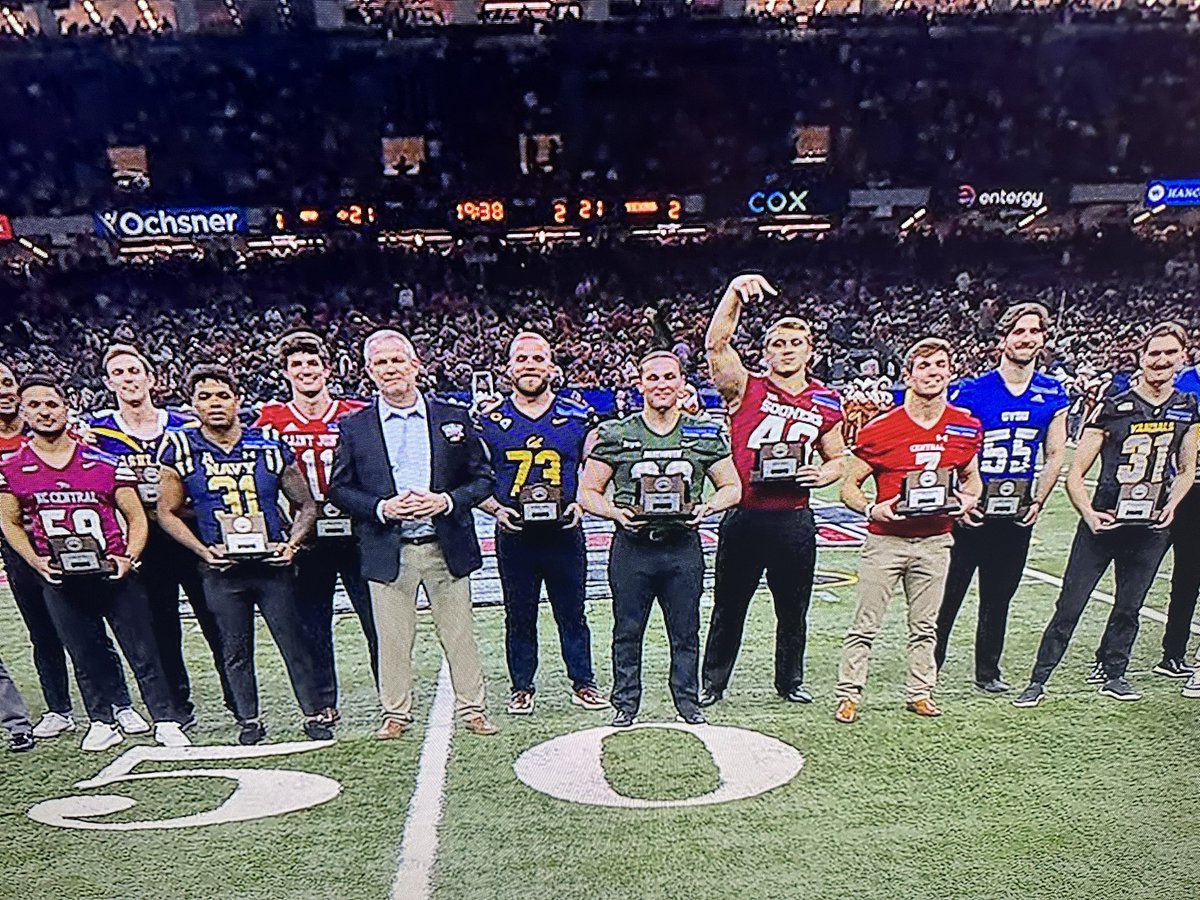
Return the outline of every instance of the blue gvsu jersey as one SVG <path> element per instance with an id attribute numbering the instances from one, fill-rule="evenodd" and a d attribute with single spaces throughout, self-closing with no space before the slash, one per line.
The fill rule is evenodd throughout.
<path id="1" fill-rule="evenodd" d="M 997 370 L 993 370 L 977 378 L 964 380 L 952 386 L 949 399 L 952 404 L 967 409 L 982 422 L 984 430 L 983 444 L 980 454 L 980 471 L 984 481 L 1002 478 L 1034 479 L 1040 451 L 1052 419 L 1068 406 L 1070 401 L 1061 383 L 1047 375 L 1035 373 L 1030 385 L 1023 394 L 1014 397 Z"/>
<path id="2" fill-rule="evenodd" d="M 547 412 L 537 419 L 531 419 L 518 411 L 510 397 L 496 405 L 485 408 L 479 413 L 479 428 L 496 475 L 496 497 L 504 505 L 513 506 L 525 485 L 542 484 L 560 487 L 564 505 L 575 502 L 584 441 L 595 422 L 595 416 L 589 406 L 559 395 Z"/>
<path id="3" fill-rule="evenodd" d="M 157 501 L 159 476 L 157 460 L 159 450 L 166 433 L 188 427 L 197 427 L 197 421 L 187 414 L 172 410 L 160 411 L 160 423 L 164 433 L 157 438 L 146 441 L 129 433 L 125 424 L 116 411 L 106 410 L 87 417 L 87 430 L 92 444 L 103 453 L 118 458 L 132 470 L 137 478 L 139 495 L 145 505 L 152 505 Z"/>
<path id="4" fill-rule="evenodd" d="M 263 514 L 270 541 L 286 541 L 283 515 L 280 508 L 280 481 L 283 471 L 295 461 L 295 452 L 270 429 L 244 428 L 239 441 L 229 452 L 207 440 L 198 428 L 174 431 L 166 434 L 159 456 L 159 463 L 177 472 L 195 509 L 200 539 L 207 545 L 216 545 L 222 542 L 221 530 L 216 516 L 218 512 L 235 516 Z"/>

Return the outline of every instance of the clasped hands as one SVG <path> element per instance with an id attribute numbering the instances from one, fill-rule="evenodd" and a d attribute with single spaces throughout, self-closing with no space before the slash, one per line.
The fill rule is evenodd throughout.
<path id="1" fill-rule="evenodd" d="M 402 491 L 396 495 L 383 501 L 380 511 L 385 519 L 397 521 L 412 521 L 426 519 L 445 513 L 450 509 L 450 504 L 445 494 L 426 491 L 418 489 Z"/>

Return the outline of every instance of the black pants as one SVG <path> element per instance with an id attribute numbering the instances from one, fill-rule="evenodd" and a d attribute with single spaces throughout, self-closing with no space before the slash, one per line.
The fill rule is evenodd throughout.
<path id="1" fill-rule="evenodd" d="M 223 662 L 233 697 L 233 712 L 239 723 L 259 719 L 259 706 L 255 662 L 255 609 L 257 605 L 282 655 L 294 692 L 305 716 L 315 716 L 323 707 L 314 671 L 313 655 L 308 642 L 308 633 L 295 605 L 295 575 L 291 568 L 272 567 L 260 562 L 242 562 L 225 571 L 218 571 L 202 565 L 201 569 L 206 599 L 217 623 L 221 641 Z"/>
<path id="2" fill-rule="evenodd" d="M 45 581 L 5 542 L 1 542 L 0 550 L 11 591 L 30 637 L 34 663 L 47 709 L 65 716 L 71 714 L 72 708 L 68 676 L 67 653 L 44 598 Z M 106 632 L 102 641 L 111 659 L 104 670 L 118 679 L 114 685 L 101 686 L 101 690 L 113 692 L 118 708 L 130 706 L 131 701 L 120 660 Z M 82 672 L 78 661 L 72 659 L 76 679 L 81 685 L 88 676 Z"/>
<path id="3" fill-rule="evenodd" d="M 181 721 L 181 715 L 173 704 L 150 622 L 149 602 L 137 575 L 130 575 L 120 581 L 112 581 L 102 576 L 65 576 L 61 585 L 46 584 L 44 594 L 47 607 L 57 630 L 75 663 L 79 685 L 89 719 L 110 724 L 114 722 L 113 707 L 129 706 L 127 695 L 122 697 L 116 685 L 124 683 L 119 660 L 112 650 L 105 627 L 107 621 L 132 669 L 145 704 L 154 722 Z"/>
<path id="4" fill-rule="evenodd" d="M 1092 592 L 1111 563 L 1115 565 L 1115 604 L 1110 614 L 1097 656 L 1109 678 L 1124 677 L 1139 625 L 1139 612 L 1168 547 L 1170 534 L 1143 526 L 1125 526 L 1094 535 L 1082 521 L 1078 525 L 1063 578 L 1064 583 L 1052 618 L 1042 638 L 1031 681 L 1044 684 L 1061 660 Z"/>
<path id="5" fill-rule="evenodd" d="M 183 638 L 179 608 L 180 588 L 185 592 L 202 633 L 210 648 L 221 686 L 226 706 L 232 709 L 232 696 L 221 660 L 220 641 L 217 625 L 205 601 L 198 559 L 191 551 L 171 538 L 156 524 L 152 523 L 139 574 L 150 603 L 151 623 L 174 704 L 186 720 L 194 714 L 190 681 L 183 656 Z"/>
<path id="6" fill-rule="evenodd" d="M 736 509 L 726 513 L 720 525 L 715 574 L 714 603 L 704 655 L 703 683 L 710 692 L 721 693 L 726 689 L 741 644 L 748 607 L 765 571 L 776 611 L 775 666 L 774 680 L 776 691 L 785 696 L 802 684 L 807 632 L 807 615 L 811 599 L 816 555 L 816 534 L 812 510 L 765 511 Z"/>
<path id="7" fill-rule="evenodd" d="M 950 634 L 976 570 L 979 574 L 979 609 L 975 641 L 975 680 L 980 683 L 1001 678 L 1000 661 L 1003 648 L 1010 604 L 1018 588 L 1027 558 L 1032 529 L 1018 524 L 1015 520 L 992 518 L 977 527 L 956 526 L 944 596 L 937 624 L 936 664 L 939 669 L 944 665 Z"/>
<path id="8" fill-rule="evenodd" d="M 368 655 L 374 679 L 378 685 L 378 645 L 368 586 L 362 577 L 357 544 L 353 538 L 317 538 L 314 545 L 304 550 L 297 558 L 296 604 L 298 612 L 309 637 L 309 644 L 322 708 L 337 706 L 338 696 L 336 666 L 333 643 L 333 613 L 336 582 L 339 575 L 358 618 L 368 645 Z"/>
<path id="9" fill-rule="evenodd" d="M 1190 629 L 1200 589 L 1200 489 L 1192 489 L 1177 509 L 1171 530 L 1173 546 L 1173 568 L 1168 615 L 1162 646 L 1164 659 L 1179 659 L 1185 657 L 1190 634 Z"/>
<path id="10" fill-rule="evenodd" d="M 665 621 L 671 657 L 669 682 L 676 709 L 684 715 L 698 711 L 699 602 L 703 586 L 703 557 L 698 533 L 682 531 L 665 540 L 656 541 L 622 532 L 615 535 L 610 556 L 609 579 L 613 600 L 613 664 L 614 676 L 612 702 L 614 708 L 634 714 L 639 710 L 642 690 L 641 675 L 644 636 L 653 603 L 658 599 Z"/>
<path id="11" fill-rule="evenodd" d="M 513 690 L 533 690 L 538 661 L 537 620 L 541 589 L 544 582 L 558 630 L 562 655 L 574 689 L 595 685 L 591 654 L 591 637 L 585 611 L 587 562 L 583 528 L 564 529 L 554 526 L 543 528 L 527 526 L 521 533 L 496 532 L 496 556 L 505 602 L 506 654 Z"/>

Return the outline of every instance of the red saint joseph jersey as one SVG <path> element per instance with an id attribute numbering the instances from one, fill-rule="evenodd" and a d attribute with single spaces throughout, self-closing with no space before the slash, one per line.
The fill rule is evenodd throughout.
<path id="1" fill-rule="evenodd" d="M 959 468 L 971 461 L 979 451 L 982 443 L 982 424 L 965 410 L 948 404 L 939 421 L 928 430 L 915 423 L 902 405 L 868 422 L 860 429 L 853 452 L 873 469 L 877 487 L 877 502 L 885 502 L 899 496 L 906 473 L 941 468 Z M 950 533 L 954 519 L 946 514 L 908 518 L 894 523 L 869 522 L 870 533 L 909 537 L 921 537 Z"/>
<path id="2" fill-rule="evenodd" d="M 335 399 L 323 416 L 311 419 L 306 417 L 291 403 L 267 403 L 261 409 L 255 427 L 270 427 L 277 431 L 285 443 L 295 451 L 299 467 L 307 479 L 314 498 L 319 502 L 323 501 L 327 493 L 334 455 L 339 438 L 337 421 L 344 416 L 363 408 L 366 404 L 359 401 Z"/>
<path id="3" fill-rule="evenodd" d="M 0 493 L 12 494 L 18 500 L 35 551 L 41 556 L 51 556 L 49 537 L 90 536 L 95 538 L 103 551 L 110 555 L 123 555 L 126 551 L 126 541 L 117 516 L 115 493 L 119 487 L 136 488 L 137 480 L 132 470 L 118 460 L 84 445 L 77 445 L 74 454 L 64 468 L 58 469 L 47 464 L 27 445 L 0 463 Z"/>
<path id="4" fill-rule="evenodd" d="M 0 436 L 0 461 L 6 459 L 22 448 L 29 440 L 29 436 L 23 433 L 19 433 L 8 437 Z"/>
<path id="5" fill-rule="evenodd" d="M 739 506 L 744 509 L 785 510 L 806 508 L 809 502 L 809 489 L 793 483 L 755 484 L 751 480 L 759 448 L 766 443 L 799 442 L 815 444 L 818 438 L 842 422 L 843 417 L 840 397 L 837 392 L 811 379 L 806 389 L 797 394 L 790 394 L 760 375 L 750 374 L 742 401 L 730 421 L 731 442 L 734 462 L 742 483 L 743 493 Z"/>

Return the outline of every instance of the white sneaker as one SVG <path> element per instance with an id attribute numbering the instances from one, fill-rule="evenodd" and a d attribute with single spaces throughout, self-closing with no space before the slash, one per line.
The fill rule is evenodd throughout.
<path id="1" fill-rule="evenodd" d="M 81 745 L 82 750 L 90 752 L 99 752 L 120 744 L 123 740 L 122 734 L 115 726 L 100 722 L 93 722 L 90 727 Z"/>
<path id="2" fill-rule="evenodd" d="M 159 722 L 154 725 L 154 738 L 157 743 L 165 747 L 184 747 L 191 746 L 192 742 L 183 732 L 179 724 L 174 722 Z"/>
<path id="3" fill-rule="evenodd" d="M 119 709 L 114 707 L 113 711 L 118 725 L 123 732 L 128 735 L 137 735 L 150 733 L 152 727 L 131 706 Z"/>
<path id="4" fill-rule="evenodd" d="M 1194 671 L 1182 689 L 1181 693 L 1183 697 L 1195 699 L 1200 699 L 1200 669 Z"/>
<path id="5" fill-rule="evenodd" d="M 76 725 L 72 717 L 55 712 L 46 712 L 33 729 L 33 735 L 38 740 L 48 740 L 68 732 L 76 731 Z"/>

